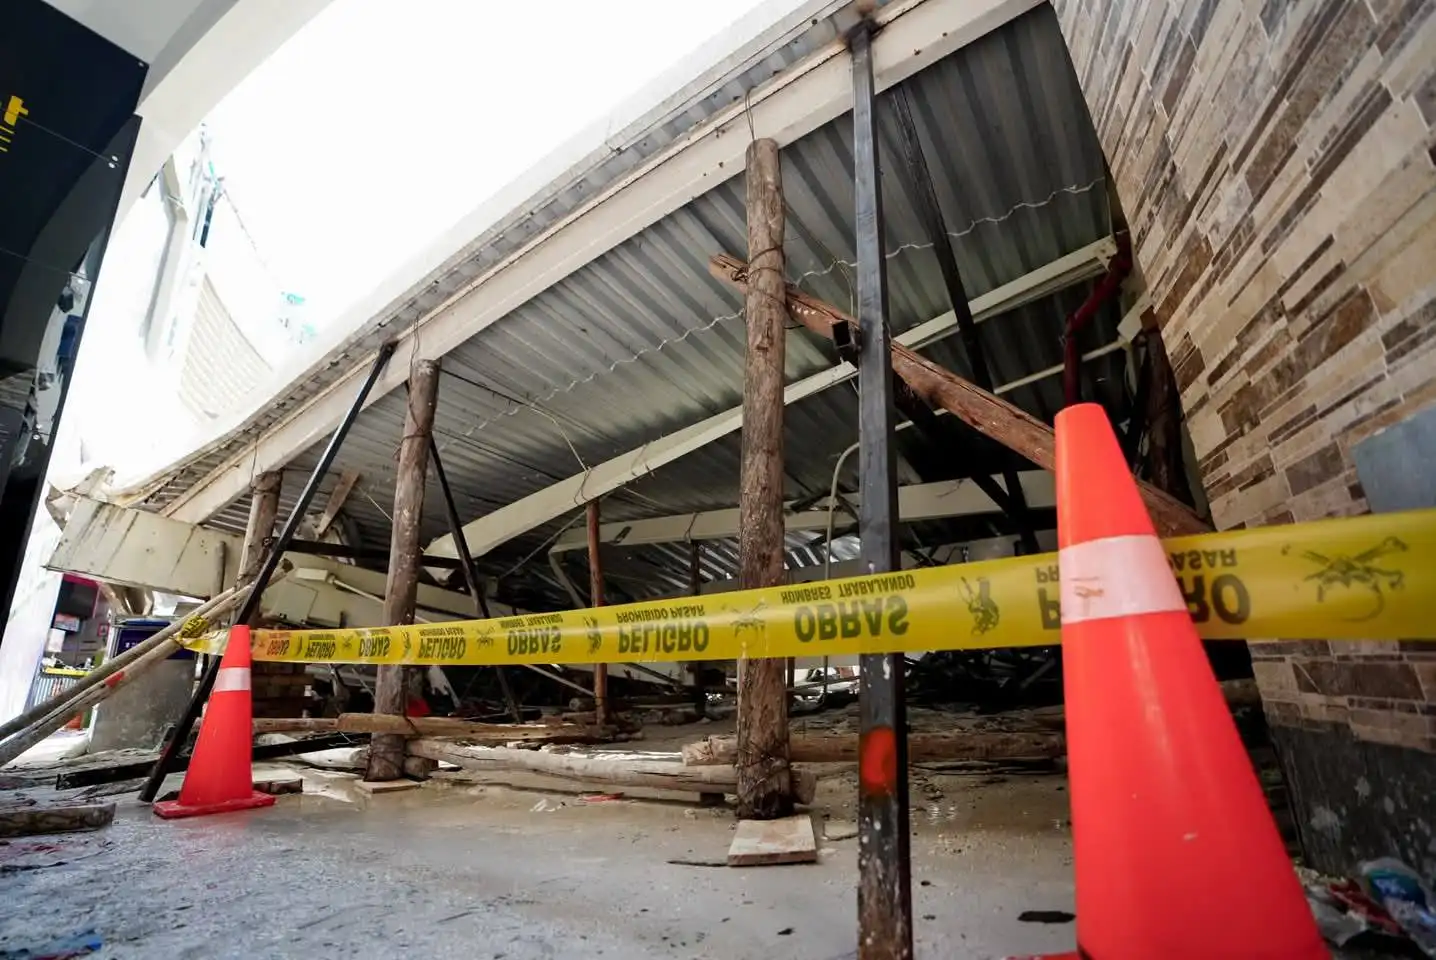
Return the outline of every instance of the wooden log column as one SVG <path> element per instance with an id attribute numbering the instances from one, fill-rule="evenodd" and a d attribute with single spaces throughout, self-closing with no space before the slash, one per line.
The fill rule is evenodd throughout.
<path id="1" fill-rule="evenodd" d="M 752 142 L 746 152 L 746 195 L 750 280 L 745 294 L 746 348 L 740 483 L 739 586 L 744 590 L 784 583 L 783 439 L 785 331 L 788 321 L 783 247 L 785 219 L 777 142 L 765 139 Z M 737 775 L 738 818 L 771 819 L 791 815 L 793 803 L 789 773 L 785 659 L 741 659 L 738 664 Z"/>
<path id="2" fill-rule="evenodd" d="M 590 606 L 595 607 L 603 606 L 605 602 L 600 547 L 600 503 L 596 499 L 588 502 L 586 508 L 588 551 L 590 578 Z M 595 702 L 596 722 L 600 727 L 608 722 L 609 715 L 608 684 L 608 667 L 606 663 L 594 663 L 593 668 L 593 693 Z"/>
<path id="3" fill-rule="evenodd" d="M 251 482 L 251 501 L 237 581 L 237 585 L 244 586 L 253 582 L 260 569 L 267 549 L 265 541 L 273 536 L 274 526 L 277 518 L 282 481 L 282 471 L 273 471 L 260 474 Z M 249 626 L 256 626 L 261 613 L 257 604 Z"/>
<path id="4" fill-rule="evenodd" d="M 413 623 L 422 550 L 420 531 L 425 484 L 440 372 L 438 361 L 420 360 L 412 365 L 408 385 L 407 409 L 400 449 L 392 523 L 391 546 L 384 606 L 385 624 L 404 625 Z M 374 713 L 404 716 L 412 685 L 421 679 L 418 669 L 382 665 L 378 670 Z M 386 781 L 402 777 L 406 753 L 403 735 L 385 734 L 373 736 L 366 781 Z"/>
<path id="5" fill-rule="evenodd" d="M 243 586 L 253 583 L 258 575 L 267 553 L 272 549 L 282 486 L 282 472 L 274 471 L 258 474 L 251 483 L 252 496 L 237 584 Z M 283 716 L 301 711 L 304 705 L 305 669 L 304 664 L 267 663 L 262 662 L 252 665 L 252 716 L 257 717 Z M 262 605 L 255 605 L 247 625 L 254 628 L 263 626 Z"/>

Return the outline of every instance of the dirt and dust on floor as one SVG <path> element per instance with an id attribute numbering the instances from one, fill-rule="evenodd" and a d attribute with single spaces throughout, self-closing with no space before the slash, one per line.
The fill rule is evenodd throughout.
<path id="1" fill-rule="evenodd" d="M 844 760 L 795 764 L 817 781 L 806 813 L 817 849 L 812 864 L 729 867 L 736 824 L 730 796 L 584 781 L 571 770 L 683 770 L 684 747 L 725 742 L 733 733 L 732 718 L 675 726 L 651 725 L 621 744 L 473 745 L 456 738 L 443 743 L 462 763 L 430 762 L 427 780 L 403 792 L 372 794 L 359 788 L 362 748 L 342 748 L 254 765 L 255 780 L 299 788 L 265 810 L 164 822 L 135 800 L 133 779 L 58 790 L 55 782 L 94 781 L 103 769 L 128 770 L 145 756 L 89 756 L 7 768 L 0 783 L 0 823 L 25 823 L 25 812 L 90 809 L 92 820 L 48 825 L 66 832 L 40 834 L 21 828 L 0 843 L 0 886 L 8 906 L 0 920 L 0 957 L 230 958 L 430 956 L 476 958 L 856 958 L 857 815 L 856 766 Z M 1076 943 L 1067 780 L 1060 756 L 916 760 L 910 771 L 912 886 L 918 958 L 989 958 L 1062 952 Z M 910 715 L 912 738 L 959 735 L 971 743 L 1043 742 L 1062 726 L 1060 707 L 980 714 L 917 707 Z M 813 750 L 845 749 L 859 725 L 855 706 L 793 718 L 793 741 Z M 512 756 L 548 757 L 546 770 L 512 765 Z"/>
<path id="2" fill-rule="evenodd" d="M 817 774 L 816 796 L 808 807 L 819 852 L 815 864 L 738 868 L 726 866 L 736 824 L 730 801 L 703 807 L 695 794 L 578 781 L 526 770 L 481 770 L 445 764 L 417 789 L 374 797 L 358 789 L 351 750 L 255 765 L 255 780 L 302 779 L 302 791 L 265 810 L 167 822 L 133 799 L 132 782 L 55 791 L 56 775 L 136 758 L 88 757 L 6 770 L 5 805 L 114 804 L 113 822 L 101 830 L 12 838 L 0 844 L 0 883 L 9 907 L 0 921 L 0 957 L 388 957 L 397 954 L 515 960 L 540 957 L 697 958 L 791 957 L 824 960 L 855 956 L 857 862 L 855 769 L 848 763 L 801 765 Z M 951 769 L 915 767 L 912 777 L 913 889 L 919 957 L 978 957 L 1070 950 L 1073 940 L 1071 867 L 1065 779 L 1057 765 L 1011 766 L 989 761 Z M 640 740 L 608 745 L 544 747 L 544 754 L 677 765 L 681 746 L 734 731 L 727 719 L 680 726 L 650 726 Z M 857 720 L 851 709 L 808 719 L 802 729 L 840 731 Z"/>

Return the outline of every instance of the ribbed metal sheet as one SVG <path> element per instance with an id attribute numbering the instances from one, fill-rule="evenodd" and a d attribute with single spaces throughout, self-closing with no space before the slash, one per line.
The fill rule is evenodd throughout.
<path id="1" fill-rule="evenodd" d="M 144 508 L 162 509 L 277 423 L 343 377 L 355 364 L 362 364 L 379 346 L 451 297 L 481 273 L 569 215 L 752 91 L 836 40 L 842 25 L 831 19 L 814 19 L 802 31 L 773 43 L 762 55 L 738 66 L 693 99 L 667 114 L 627 141 L 611 136 L 601 149 L 574 166 L 567 177 L 554 182 L 493 224 L 343 341 L 340 345 L 281 391 L 272 405 L 267 405 L 215 447 L 185 461 L 145 499 Z"/>
<path id="2" fill-rule="evenodd" d="M 446 356 L 435 433 L 464 518 L 470 520 L 642 444 L 741 404 L 743 349 L 741 298 L 707 273 L 710 254 L 746 252 L 742 178 L 722 184 L 553 286 Z M 1044 5 L 905 82 L 969 297 L 977 296 L 1110 234 L 1103 160 L 1055 18 Z M 845 116 L 784 149 L 781 159 L 788 210 L 788 275 L 813 294 L 848 309 L 852 300 L 853 195 L 850 123 Z M 914 201 L 888 92 L 880 105 L 891 324 L 898 333 L 946 312 L 949 300 Z M 605 519 L 629 519 L 732 505 L 736 501 L 740 440 L 735 433 L 657 471 L 604 501 Z M 397 391 L 361 415 L 335 467 L 362 470 L 364 482 L 345 507 L 368 545 L 387 544 L 397 444 L 402 432 L 404 401 Z M 835 459 L 856 437 L 855 387 L 845 383 L 787 408 L 787 495 L 802 498 L 826 492 Z M 1087 295 L 1090 282 L 990 320 L 979 329 L 997 383 L 1015 381 L 1061 362 L 1063 317 Z M 541 551 L 571 517 L 517 537 L 484 560 L 489 574 L 500 574 L 537 550 L 528 585 L 559 605 L 567 602 Z M 836 361 L 831 346 L 800 329 L 788 334 L 788 379 L 824 370 Z M 667 590 L 688 580 L 686 546 L 638 550 L 633 562 L 653 568 L 657 586 Z M 1005 398 L 1048 421 L 1062 404 L 1060 377 L 1050 377 L 1008 392 Z M 994 471 L 1011 458 L 994 444 L 959 426 L 957 455 L 969 473 Z M 1122 355 L 1119 351 L 1089 365 L 1101 401 L 1122 415 Z M 229 453 L 221 451 L 183 471 L 149 503 L 161 505 Z M 422 521 L 425 539 L 447 532 L 440 493 L 431 482 Z M 956 337 L 933 344 L 926 354 L 961 374 L 970 368 Z M 1084 351 L 1112 341 L 1118 317 L 1110 306 L 1081 340 Z M 299 456 L 289 469 L 284 498 L 292 501 L 323 443 Z M 737 569 L 725 546 L 709 545 L 705 571 L 711 579 Z M 239 501 L 214 519 L 215 524 L 242 530 L 246 505 Z M 814 557 L 808 539 L 790 544 L 793 563 Z M 487 259 L 511 248 L 497 240 L 477 255 Z M 962 523 L 935 527 L 936 532 L 964 533 Z M 905 430 L 899 451 L 921 441 Z M 905 463 L 904 481 L 922 479 Z"/>

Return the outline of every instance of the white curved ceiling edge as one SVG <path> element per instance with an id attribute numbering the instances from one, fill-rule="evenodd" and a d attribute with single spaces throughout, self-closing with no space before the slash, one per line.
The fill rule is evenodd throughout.
<path id="1" fill-rule="evenodd" d="M 331 2 L 325 0 L 58 0 L 47 0 L 51 5 L 151 66 L 136 112 L 143 120 L 116 216 L 118 223 L 181 141 L 192 132 L 221 99 Z"/>

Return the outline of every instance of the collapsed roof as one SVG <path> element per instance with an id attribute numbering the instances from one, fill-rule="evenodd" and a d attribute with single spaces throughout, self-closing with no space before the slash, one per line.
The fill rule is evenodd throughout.
<path id="1" fill-rule="evenodd" d="M 737 503 L 744 343 L 741 295 L 709 274 L 711 255 L 746 255 L 743 151 L 753 136 L 778 139 L 787 202 L 787 277 L 802 290 L 851 312 L 854 222 L 850 76 L 843 33 L 859 16 L 854 2 L 812 0 L 794 14 L 741 42 L 720 38 L 716 65 L 690 84 L 627 108 L 585 147 L 570 145 L 533 177 L 489 202 L 437 244 L 428 268 L 413 265 L 366 299 L 357 331 L 236 429 L 125 493 L 131 505 L 195 523 L 243 532 L 254 475 L 284 468 L 281 516 L 292 506 L 383 343 L 399 345 L 321 487 L 319 505 L 347 471 L 360 476 L 343 504 L 352 545 L 379 557 L 386 551 L 407 371 L 413 358 L 443 358 L 435 438 L 479 567 L 515 602 L 534 609 L 571 606 L 561 564 L 545 557 L 595 496 L 604 496 L 603 520 L 621 523 L 731 508 Z M 907 166 L 892 102 L 900 90 L 909 103 L 998 394 L 1049 424 L 1062 404 L 1063 319 L 1085 300 L 1115 250 L 1105 165 L 1056 17 L 1036 0 L 909 0 L 881 7 L 875 47 L 892 332 L 960 376 L 972 374 Z M 796 328 L 788 334 L 785 430 L 786 496 L 800 508 L 826 499 L 840 456 L 858 439 L 855 383 L 829 343 Z M 1031 465 L 972 430 L 953 422 L 942 445 L 907 430 L 899 433 L 900 480 L 906 484 L 958 480 Z M 687 591 L 693 557 L 679 536 L 623 549 L 607 566 L 616 599 Z M 1087 391 L 1122 421 L 1130 406 L 1116 304 L 1107 304 L 1080 338 Z M 907 525 L 912 549 L 1014 533 L 1011 521 L 982 499 L 974 507 Z M 736 570 L 736 529 L 705 536 L 702 578 L 723 580 Z M 421 527 L 431 551 L 452 553 L 443 499 L 431 474 Z M 790 566 L 821 563 L 827 536 L 823 529 L 790 532 Z M 848 517 L 838 515 L 833 552 L 839 561 L 855 554 Z M 841 490 L 853 490 L 856 460 L 849 457 L 838 477 Z"/>

